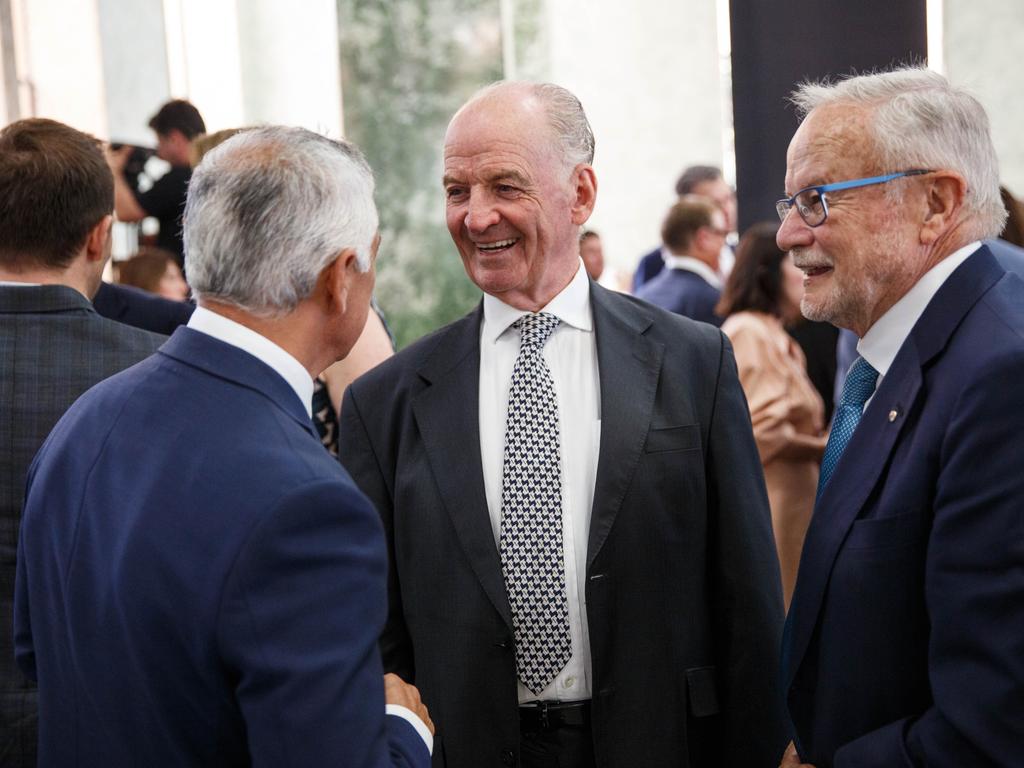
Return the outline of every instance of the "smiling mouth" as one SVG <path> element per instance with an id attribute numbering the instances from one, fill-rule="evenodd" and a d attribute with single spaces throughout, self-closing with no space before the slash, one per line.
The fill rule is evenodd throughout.
<path id="1" fill-rule="evenodd" d="M 513 238 L 485 244 L 481 243 L 476 243 L 477 249 L 485 253 L 496 253 L 510 248 L 516 244 L 519 240 L 518 238 Z"/>
<path id="2" fill-rule="evenodd" d="M 832 267 L 823 265 L 819 266 L 805 266 L 800 268 L 804 273 L 807 278 L 817 277 L 832 271 Z"/>

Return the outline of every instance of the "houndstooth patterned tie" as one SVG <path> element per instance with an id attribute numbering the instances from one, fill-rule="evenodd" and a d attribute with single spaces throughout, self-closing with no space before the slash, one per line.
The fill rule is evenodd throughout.
<path id="1" fill-rule="evenodd" d="M 853 434 L 862 416 L 864 405 L 874 392 L 879 373 L 863 357 L 858 357 L 851 367 L 844 384 L 839 404 L 827 442 L 822 462 L 817 492 L 817 496 L 820 496 Z"/>
<path id="2" fill-rule="evenodd" d="M 543 346 L 560 321 L 551 314 L 527 314 L 514 324 L 521 329 L 521 346 L 511 379 L 503 466 L 500 550 L 504 578 L 512 612 L 518 679 L 532 692 L 540 693 L 571 658 L 563 553 L 559 417 L 552 376 L 541 354 Z"/>

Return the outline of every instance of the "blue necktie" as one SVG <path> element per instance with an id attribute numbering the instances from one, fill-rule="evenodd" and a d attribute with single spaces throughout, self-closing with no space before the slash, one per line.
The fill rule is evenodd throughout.
<path id="1" fill-rule="evenodd" d="M 843 387 L 840 403 L 834 418 L 822 461 L 817 491 L 819 497 L 834 471 L 862 416 L 864 405 L 874 392 L 879 373 L 863 357 L 857 357 L 850 369 Z"/>

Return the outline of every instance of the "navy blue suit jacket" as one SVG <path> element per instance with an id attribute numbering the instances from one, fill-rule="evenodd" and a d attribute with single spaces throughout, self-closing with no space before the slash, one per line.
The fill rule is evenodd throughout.
<path id="1" fill-rule="evenodd" d="M 661 246 L 643 255 L 637 265 L 633 278 L 632 290 L 634 294 L 638 291 L 640 287 L 651 280 L 661 272 L 663 271 L 665 265 Z"/>
<path id="2" fill-rule="evenodd" d="M 715 314 L 714 309 L 720 298 L 721 292 L 707 282 L 699 275 L 691 271 L 680 269 L 664 269 L 655 278 L 645 284 L 635 293 L 636 297 L 649 302 L 669 311 L 703 322 L 709 323 L 717 327 L 721 325 L 724 319 Z"/>
<path id="3" fill-rule="evenodd" d="M 186 325 L 195 308 L 193 304 L 186 302 L 172 301 L 131 286 L 102 282 L 92 301 L 97 313 L 104 317 L 129 325 L 169 336 L 181 325 Z"/>
<path id="4" fill-rule="evenodd" d="M 345 471 L 324 451 L 296 394 L 276 372 L 253 356 L 197 331 L 182 327 L 153 357 L 83 394 L 56 426 L 31 467 L 19 547 L 14 646 L 20 666 L 39 683 L 40 766 L 429 766 L 427 748 L 407 720 L 386 716 L 378 641 L 386 617 L 386 555 L 380 519 Z"/>
<path id="5" fill-rule="evenodd" d="M 784 686 L 800 755 L 820 768 L 1020 766 L 1024 750 L 1024 358 L 1024 281 L 1003 269 L 985 245 L 955 271 L 930 302 L 884 377 L 816 507 L 808 530 L 783 644 Z"/>

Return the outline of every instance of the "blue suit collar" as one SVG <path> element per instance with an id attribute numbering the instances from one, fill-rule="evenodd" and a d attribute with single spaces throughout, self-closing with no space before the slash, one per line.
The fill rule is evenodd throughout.
<path id="1" fill-rule="evenodd" d="M 260 393 L 295 420 L 314 437 L 317 437 L 314 426 L 298 396 L 285 380 L 269 366 L 249 353 L 206 334 L 182 325 L 161 347 L 158 352 L 207 373 L 212 376 L 226 380 Z"/>

